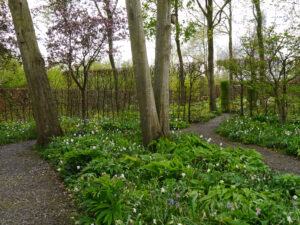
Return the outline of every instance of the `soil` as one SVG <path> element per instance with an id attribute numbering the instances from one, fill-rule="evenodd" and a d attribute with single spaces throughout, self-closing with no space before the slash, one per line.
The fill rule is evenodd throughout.
<path id="1" fill-rule="evenodd" d="M 74 209 L 65 187 L 59 178 L 56 172 L 51 168 L 49 164 L 40 158 L 37 152 L 31 149 L 35 144 L 34 140 L 20 143 L 12 144 L 0 147 L 0 225 L 70 225 L 75 223 L 70 218 Z"/>
<path id="2" fill-rule="evenodd" d="M 228 146 L 236 147 L 240 147 L 250 149 L 257 151 L 264 157 L 264 161 L 266 165 L 267 165 L 272 169 L 282 173 L 290 173 L 300 175 L 300 160 L 293 156 L 290 156 L 277 151 L 266 148 L 253 145 L 248 145 L 230 141 L 216 134 L 215 134 L 214 130 L 218 127 L 220 123 L 231 116 L 228 114 L 223 114 L 223 115 L 215 118 L 206 123 L 202 124 L 196 124 L 184 130 L 184 132 L 194 132 L 202 136 L 206 139 L 211 138 L 211 143 L 219 146 L 221 142 L 223 147 L 230 147 Z"/>

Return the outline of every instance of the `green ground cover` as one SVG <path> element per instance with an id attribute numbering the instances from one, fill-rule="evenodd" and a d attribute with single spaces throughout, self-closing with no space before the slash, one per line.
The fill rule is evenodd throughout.
<path id="1" fill-rule="evenodd" d="M 183 224 L 187 225 L 202 224 L 299 224 L 300 220 L 299 204 L 300 200 L 300 177 L 288 174 L 282 175 L 273 172 L 263 163 L 262 158 L 257 152 L 239 148 L 234 149 L 218 147 L 209 144 L 192 134 L 172 133 L 172 141 L 164 139 L 152 143 L 149 148 L 143 148 L 137 118 L 125 119 L 113 120 L 108 119 L 96 120 L 90 120 L 84 124 L 78 120 L 65 118 L 63 122 L 66 136 L 53 139 L 52 143 L 45 149 L 41 151 L 42 157 L 50 162 L 64 179 L 80 210 L 80 214 L 74 216 L 78 224 Z M 152 152 L 148 149 L 157 149 Z"/>
<path id="2" fill-rule="evenodd" d="M 15 121 L 11 122 L 1 122 L 0 125 L 0 146 L 3 145 L 24 141 L 37 138 L 36 137 L 35 124 L 33 121 L 24 122 L 20 122 Z"/>
<path id="3" fill-rule="evenodd" d="M 258 115 L 251 118 L 247 117 L 234 116 L 227 120 L 221 123 L 216 132 L 220 135 L 225 137 L 233 141 L 241 142 L 247 144 L 255 144 L 260 146 L 283 150 L 285 153 L 293 155 L 300 155 L 300 121 L 295 120 L 288 122 L 290 123 L 283 124 L 277 120 L 277 117 L 273 116 L 260 116 Z"/>

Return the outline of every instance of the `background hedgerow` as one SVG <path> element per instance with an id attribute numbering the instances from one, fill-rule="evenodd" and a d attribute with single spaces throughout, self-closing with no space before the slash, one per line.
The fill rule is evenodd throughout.
<path id="1" fill-rule="evenodd" d="M 288 154 L 295 155 L 299 154 L 300 146 L 300 125 L 297 121 L 284 124 L 278 121 L 277 117 L 273 116 L 266 116 L 256 115 L 252 117 L 246 117 L 234 116 L 227 120 L 221 123 L 216 132 L 221 135 L 231 140 L 241 142 L 247 144 L 256 144 L 265 147 L 276 149 L 281 149 Z"/>
<path id="2" fill-rule="evenodd" d="M 206 224 L 299 224 L 300 220 L 299 204 L 300 186 L 300 177 L 288 174 L 280 175 L 271 171 L 263 162 L 260 154 L 254 151 L 240 148 L 226 148 L 218 147 L 209 144 L 193 134 L 184 134 L 172 133 L 172 140 L 162 139 L 151 143 L 151 148 L 143 148 L 140 130 L 132 128 L 138 126 L 138 120 L 127 120 L 125 128 L 122 121 L 113 122 L 105 119 L 101 121 L 88 120 L 84 123 L 71 121 L 74 126 L 68 128 L 67 136 L 54 139 L 45 150 L 41 151 L 42 157 L 50 161 L 64 179 L 80 209 L 78 224 Z M 107 122 L 112 123 L 110 130 L 107 126 Z"/>

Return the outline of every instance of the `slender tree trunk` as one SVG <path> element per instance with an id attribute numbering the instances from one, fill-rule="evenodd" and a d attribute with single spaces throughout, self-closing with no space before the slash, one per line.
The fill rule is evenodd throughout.
<path id="1" fill-rule="evenodd" d="M 44 145 L 49 143 L 51 137 L 63 135 L 59 124 L 57 112 L 55 105 L 48 78 L 46 74 L 45 64 L 39 49 L 37 42 L 30 11 L 26 0 L 9 0 L 9 6 L 13 19 L 15 29 L 24 67 L 25 73 L 29 88 L 32 101 L 33 113 L 36 122 L 37 136 L 37 145 Z"/>
<path id="2" fill-rule="evenodd" d="M 132 54 L 133 64 L 135 76 L 137 92 L 137 98 L 138 96 L 140 114 L 142 133 L 143 139 L 143 143 L 146 147 L 152 140 L 159 138 L 161 134 L 161 128 L 156 108 L 154 94 L 151 81 L 150 70 L 148 62 L 147 55 L 144 32 L 141 9 L 141 5 L 140 0 L 126 0 L 126 4 L 128 19 Z"/>
<path id="3" fill-rule="evenodd" d="M 240 101 L 241 113 L 240 111 L 241 116 L 244 116 L 244 106 L 243 102 L 244 92 L 244 85 L 241 81 L 241 85 L 240 83 L 241 87 L 240 94 Z"/>
<path id="4" fill-rule="evenodd" d="M 159 119 L 162 130 L 162 134 L 168 138 L 170 134 L 169 117 L 169 82 L 170 64 L 171 42 L 171 0 L 157 0 L 157 16 L 156 39 L 155 62 L 154 81 L 154 85 L 155 99 L 156 107 Z"/>
<path id="5" fill-rule="evenodd" d="M 253 0 L 256 11 L 256 18 L 257 24 L 256 31 L 257 29 L 257 34 L 259 49 L 260 67 L 260 78 L 263 80 L 265 76 L 265 66 L 264 64 L 265 60 L 264 51 L 264 47 L 263 28 L 263 21 L 262 14 L 260 6 L 260 0 Z"/>
<path id="6" fill-rule="evenodd" d="M 184 82 L 185 84 L 184 70 L 184 66 L 182 54 L 181 48 L 180 37 L 180 26 L 179 21 L 178 8 L 179 0 L 175 0 L 175 12 L 176 20 L 175 24 L 176 28 L 175 39 L 177 49 L 177 53 L 179 61 L 179 72 L 180 90 L 180 104 L 183 106 L 185 106 L 185 87 Z"/>
<path id="7" fill-rule="evenodd" d="M 81 97 L 81 103 L 82 119 L 85 120 L 86 118 L 86 104 L 85 89 L 83 88 L 80 89 Z"/>
<path id="8" fill-rule="evenodd" d="M 232 31 L 233 33 L 232 24 L 232 2 L 230 2 L 229 5 L 229 24 L 229 59 L 232 64 L 233 61 L 233 44 Z M 229 74 L 229 88 L 230 104 L 231 106 L 231 102 L 233 99 L 233 69 L 234 68 L 230 67 Z"/>
<path id="9" fill-rule="evenodd" d="M 119 89 L 118 73 L 115 63 L 113 52 L 114 51 L 113 46 L 113 32 L 112 28 L 107 28 L 108 30 L 107 34 L 108 34 L 109 53 L 109 58 L 112 70 L 113 70 L 114 82 L 115 100 L 117 115 L 119 111 Z M 106 4 L 106 10 L 109 21 L 112 21 L 109 23 L 112 23 L 113 19 L 112 13 L 110 8 L 109 5 L 109 1 L 107 1 Z M 111 25 L 112 27 L 112 24 Z"/>
<path id="10" fill-rule="evenodd" d="M 264 47 L 263 28 L 263 21 L 262 14 L 260 6 L 260 0 L 253 0 L 254 5 L 256 10 L 256 14 L 255 18 L 257 23 L 256 29 L 257 31 L 257 35 L 259 51 L 260 64 L 259 67 L 260 81 L 263 83 L 266 75 L 265 68 L 265 51 Z M 264 98 L 262 95 L 260 98 L 260 104 L 262 107 L 266 107 L 264 105 Z"/>
<path id="11" fill-rule="evenodd" d="M 207 22 L 208 28 L 207 32 L 208 44 L 208 74 L 209 94 L 209 101 L 210 111 L 216 111 L 216 98 L 215 91 L 214 72 L 214 37 L 213 12 L 213 0 L 208 0 L 207 15 Z"/>

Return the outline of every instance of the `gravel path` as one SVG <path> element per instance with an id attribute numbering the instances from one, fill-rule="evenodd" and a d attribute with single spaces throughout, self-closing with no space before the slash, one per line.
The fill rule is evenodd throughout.
<path id="1" fill-rule="evenodd" d="M 38 154 L 32 150 L 35 141 L 29 141 L 20 143 L 7 145 L 0 147 L 0 225 L 69 225 L 74 224 L 70 217 L 73 209 L 65 187 L 59 179 L 55 171 L 50 167 L 48 163 L 41 159 Z"/>
<path id="2" fill-rule="evenodd" d="M 266 148 L 252 145 L 247 145 L 235 142 L 230 141 L 226 139 L 215 134 L 214 131 L 219 125 L 225 119 L 229 118 L 230 114 L 223 114 L 223 115 L 215 118 L 204 124 L 196 124 L 189 128 L 185 129 L 185 132 L 195 132 L 199 134 L 199 135 L 203 135 L 206 139 L 211 138 L 211 143 L 218 145 L 223 144 L 223 147 L 233 146 L 234 147 L 241 147 L 256 150 L 264 156 L 264 162 L 271 168 L 277 171 L 284 173 L 291 173 L 295 174 L 300 175 L 300 160 L 292 156 L 287 155 L 274 151 L 270 150 Z"/>

